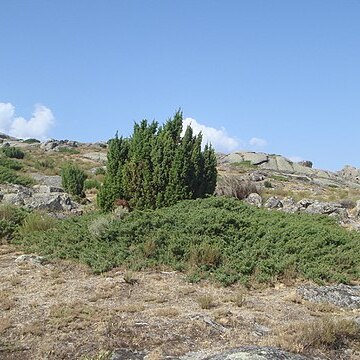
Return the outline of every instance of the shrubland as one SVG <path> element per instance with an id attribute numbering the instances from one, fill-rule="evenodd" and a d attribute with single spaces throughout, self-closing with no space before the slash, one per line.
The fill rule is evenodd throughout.
<path id="1" fill-rule="evenodd" d="M 360 279 L 360 235 L 356 232 L 350 232 L 342 228 L 332 218 L 305 214 L 291 214 L 252 207 L 238 200 L 222 197 L 208 197 L 210 198 L 182 201 L 169 207 L 153 210 L 135 210 L 118 218 L 113 214 L 94 213 L 59 221 L 48 230 L 35 229 L 21 232 L 21 236 L 17 236 L 15 242 L 24 246 L 27 250 L 54 258 L 73 259 L 89 265 L 95 273 L 104 272 L 118 266 L 123 266 L 136 270 L 150 268 L 168 268 L 185 272 L 190 282 L 207 277 L 227 285 L 237 282 L 241 282 L 249 285 L 257 283 L 272 283 L 290 276 L 295 279 L 310 279 L 320 283 L 329 282 L 349 282 Z"/>

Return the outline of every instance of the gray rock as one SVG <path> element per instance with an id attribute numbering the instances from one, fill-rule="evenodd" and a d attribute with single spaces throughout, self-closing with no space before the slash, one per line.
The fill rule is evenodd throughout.
<path id="1" fill-rule="evenodd" d="M 248 197 L 244 200 L 251 205 L 258 206 L 256 207 L 261 207 L 262 205 L 262 199 L 260 195 L 256 193 L 252 193 L 248 195 Z"/>
<path id="2" fill-rule="evenodd" d="M 55 187 L 47 185 L 35 185 L 34 187 L 33 185 L 33 190 L 38 193 L 53 193 L 64 192 L 64 190 L 63 189 L 59 187 Z"/>
<path id="3" fill-rule="evenodd" d="M 277 161 L 276 161 L 275 157 L 271 156 L 273 157 L 268 157 L 268 161 L 266 163 L 262 163 L 259 167 L 265 169 L 276 171 L 278 171 Z"/>
<path id="4" fill-rule="evenodd" d="M 243 161 L 248 161 L 253 165 L 259 165 L 268 161 L 268 155 L 264 153 L 246 152 L 244 152 L 243 155 Z"/>
<path id="5" fill-rule="evenodd" d="M 293 198 L 289 197 L 287 197 L 282 200 L 281 199 L 282 206 L 283 204 L 282 210 L 288 213 L 295 213 L 299 211 L 300 210 L 299 207 Z"/>
<path id="6" fill-rule="evenodd" d="M 32 191 L 28 188 L 20 185 L 12 184 L 3 184 L 1 185 L 0 186 L 0 200 L 4 203 L 21 206 L 24 205 L 26 199 L 31 197 L 32 195 Z"/>
<path id="7" fill-rule="evenodd" d="M 360 200 L 358 200 L 357 199 L 356 204 L 354 215 L 357 217 L 359 217 L 360 215 Z"/>
<path id="8" fill-rule="evenodd" d="M 301 286 L 297 289 L 297 293 L 304 299 L 316 303 L 327 303 L 335 305 L 339 307 L 347 308 L 352 309 L 360 309 L 360 286 L 352 286 L 341 284 L 337 285 L 327 286 L 313 286 L 309 285 Z"/>
<path id="9" fill-rule="evenodd" d="M 58 188 L 62 189 L 62 183 L 61 176 L 56 175 L 52 176 L 49 176 L 36 173 L 32 173 L 34 174 L 30 174 L 38 183 L 42 185 L 46 185 L 51 187 Z"/>
<path id="10" fill-rule="evenodd" d="M 145 357 L 145 353 L 136 351 L 133 351 L 129 349 L 122 348 L 120 349 L 115 350 L 110 359 L 111 360 L 143 360 Z"/>
<path id="11" fill-rule="evenodd" d="M 261 181 L 265 179 L 265 177 L 262 173 L 258 172 L 254 172 L 250 173 L 249 177 L 251 181 L 257 182 Z"/>
<path id="12" fill-rule="evenodd" d="M 203 357 L 201 353 L 195 353 L 186 355 L 179 358 L 181 360 L 310 360 L 311 358 L 303 356 L 296 354 L 289 353 L 277 348 L 269 347 L 245 346 L 215 354 L 209 356 L 204 354 Z"/>
<path id="13" fill-rule="evenodd" d="M 40 145 L 40 148 L 46 151 L 49 151 L 55 149 L 59 144 L 59 142 L 57 140 L 51 139 L 45 142 Z"/>
<path id="14" fill-rule="evenodd" d="M 34 209 L 43 210 L 51 212 L 64 211 L 71 211 L 77 208 L 77 205 L 71 201 L 70 197 L 65 193 L 34 193 L 33 196 L 24 200 L 24 205 L 30 209 Z"/>
<path id="15" fill-rule="evenodd" d="M 298 164 L 305 167 L 310 168 L 312 168 L 313 164 L 311 161 L 307 160 L 302 160 L 304 161 L 299 161 Z"/>
<path id="16" fill-rule="evenodd" d="M 23 254 L 15 259 L 15 262 L 18 263 L 30 262 L 37 265 L 41 265 L 45 263 L 46 261 L 44 257 L 40 256 L 25 254 Z"/>
<path id="17" fill-rule="evenodd" d="M 281 156 L 276 156 L 275 159 L 277 163 L 277 167 L 279 171 L 289 172 L 293 172 L 294 171 L 293 166 L 291 161 Z"/>
<path id="18" fill-rule="evenodd" d="M 360 169 L 348 165 L 338 172 L 339 175 L 345 179 L 351 181 L 358 183 L 360 183 Z"/>
<path id="19" fill-rule="evenodd" d="M 283 206 L 283 205 L 279 198 L 275 196 L 271 197 L 266 201 L 266 202 L 264 206 L 266 208 L 273 209 L 282 208 Z"/>
<path id="20" fill-rule="evenodd" d="M 336 203 L 332 203 L 322 202 L 315 200 L 313 203 L 308 206 L 305 210 L 305 212 L 312 214 L 317 214 L 328 215 L 335 214 L 339 215 L 344 216 L 344 211 L 342 210 L 345 210 L 341 204 Z"/>
<path id="21" fill-rule="evenodd" d="M 84 157 L 91 160 L 102 163 L 105 163 L 107 160 L 107 154 L 103 152 L 90 152 L 82 155 L 82 157 Z"/>
<path id="22" fill-rule="evenodd" d="M 299 206 L 300 210 L 303 210 L 308 208 L 309 206 L 313 204 L 314 200 L 307 199 L 303 199 L 299 201 L 298 201 L 297 205 Z"/>

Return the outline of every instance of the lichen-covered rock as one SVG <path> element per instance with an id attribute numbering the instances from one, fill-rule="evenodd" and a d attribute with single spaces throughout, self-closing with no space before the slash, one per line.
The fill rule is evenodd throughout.
<path id="1" fill-rule="evenodd" d="M 282 208 L 283 206 L 283 205 L 279 198 L 275 196 L 274 196 L 272 197 L 271 197 L 265 202 L 264 206 L 265 208 L 274 209 Z"/>
<path id="2" fill-rule="evenodd" d="M 262 173 L 258 172 L 254 172 L 250 173 L 249 177 L 251 181 L 257 182 L 261 181 L 265 179 L 265 177 Z"/>
<path id="3" fill-rule="evenodd" d="M 202 356 L 201 353 L 195 353 L 186 355 L 179 358 L 179 359 L 184 360 L 311 360 L 311 358 L 287 352 L 277 348 L 269 347 L 248 346 L 244 346 L 239 348 L 233 349 L 219 353 L 208 356 L 209 355 Z"/>
<path id="4" fill-rule="evenodd" d="M 248 195 L 248 197 L 244 200 L 251 205 L 258 206 L 256 207 L 261 207 L 262 205 L 262 199 L 260 195 L 256 193 L 252 193 Z"/>
<path id="5" fill-rule="evenodd" d="M 313 286 L 309 285 L 301 286 L 297 289 L 297 294 L 301 296 L 305 300 L 316 303 L 327 303 L 335 305 L 339 307 L 347 308 L 352 309 L 360 309 L 360 286 L 352 286 L 341 284 L 337 285 L 325 286 Z"/>
<path id="6" fill-rule="evenodd" d="M 300 210 L 299 207 L 293 198 L 289 197 L 285 197 L 287 198 L 282 199 L 281 202 L 283 206 L 282 209 L 284 212 L 291 213 L 295 213 L 299 211 Z"/>

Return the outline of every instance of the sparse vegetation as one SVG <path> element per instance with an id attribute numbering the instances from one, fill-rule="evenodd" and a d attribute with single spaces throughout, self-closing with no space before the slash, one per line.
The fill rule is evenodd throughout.
<path id="1" fill-rule="evenodd" d="M 58 147 L 58 149 L 57 149 L 59 153 L 72 155 L 79 154 L 80 154 L 80 151 L 77 149 L 72 147 L 68 147 L 62 146 L 63 147 Z"/>
<path id="2" fill-rule="evenodd" d="M 223 176 L 219 178 L 218 183 L 216 190 L 216 194 L 235 198 L 241 200 L 245 198 L 252 193 L 257 193 L 259 195 L 260 191 L 255 183 L 233 176 Z"/>
<path id="3" fill-rule="evenodd" d="M 215 304 L 213 296 L 209 294 L 204 294 L 206 295 L 202 295 L 197 298 L 197 301 L 201 308 L 202 309 L 210 309 L 215 306 Z"/>
<path id="4" fill-rule="evenodd" d="M 360 344 L 360 327 L 354 320 L 346 319 L 339 319 L 328 317 L 326 317 L 316 321 L 296 323 L 287 327 L 287 329 L 282 329 L 281 337 L 279 335 L 279 345 L 288 350 L 298 352 L 306 352 L 310 350 L 316 349 L 324 351 L 338 350 L 349 347 L 352 342 L 356 342 L 358 347 Z"/>

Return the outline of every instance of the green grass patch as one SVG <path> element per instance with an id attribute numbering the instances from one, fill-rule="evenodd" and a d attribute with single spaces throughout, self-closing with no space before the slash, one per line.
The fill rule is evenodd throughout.
<path id="1" fill-rule="evenodd" d="M 70 147 L 58 147 L 58 152 L 60 153 L 71 154 L 69 155 L 74 154 L 80 154 L 80 151 L 77 149 Z"/>
<path id="2" fill-rule="evenodd" d="M 29 251 L 56 258 L 74 259 L 87 264 L 97 273 L 109 270 L 114 267 L 124 265 L 135 270 L 154 267 L 168 267 L 187 272 L 192 279 L 210 278 L 215 279 L 226 285 L 239 281 L 247 284 L 258 283 L 272 283 L 289 274 L 290 268 L 293 277 L 309 279 L 319 282 L 349 282 L 360 278 L 360 233 L 350 232 L 340 227 L 331 218 L 306 214 L 290 214 L 251 207 L 238 200 L 221 197 L 212 198 L 184 201 L 170 207 L 148 211 L 133 211 L 120 220 L 111 215 L 90 214 L 61 221 L 51 230 L 30 232 L 16 239 L 16 243 L 21 244 Z"/>
<path id="3" fill-rule="evenodd" d="M 26 216 L 28 212 L 25 210 L 15 206 L 7 204 L 3 204 L 5 205 L 0 205 L 0 241 L 2 242 L 11 239 L 15 232 L 23 221 Z"/>

